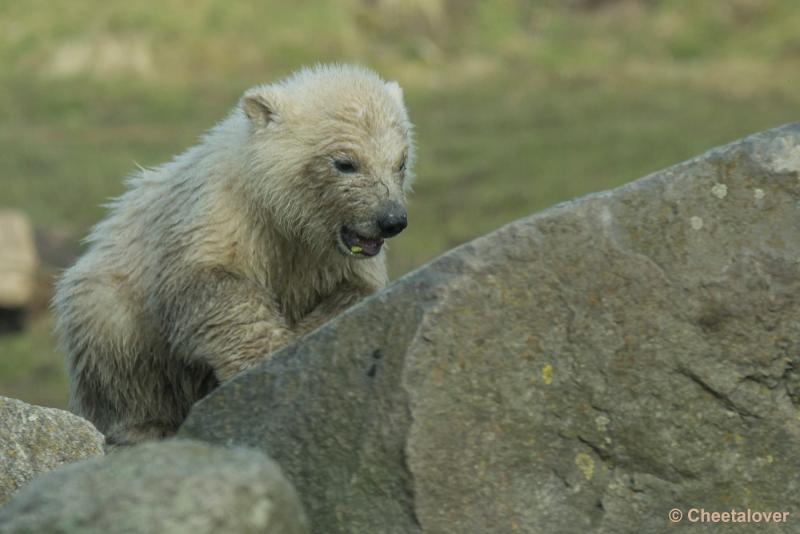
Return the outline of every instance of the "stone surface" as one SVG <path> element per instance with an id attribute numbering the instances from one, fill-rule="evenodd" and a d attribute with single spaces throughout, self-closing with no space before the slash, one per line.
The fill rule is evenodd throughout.
<path id="1" fill-rule="evenodd" d="M 23 308 L 27 305 L 33 296 L 36 270 L 38 262 L 33 229 L 27 217 L 21 212 L 14 210 L 0 210 L 0 267 L 0 308 L 12 309 Z"/>
<path id="2" fill-rule="evenodd" d="M 4 533 L 76 532 L 87 533 L 180 533 L 195 534 L 218 533 L 235 534 L 246 533 L 301 534 L 308 532 L 308 525 L 294 490 L 282 475 L 276 464 L 257 451 L 238 448 L 228 449 L 188 440 L 169 440 L 115 450 L 103 459 L 94 459 L 62 468 L 40 478 L 14 496 L 0 512 L 0 531 Z"/>
<path id="3" fill-rule="evenodd" d="M 65 464 L 103 454 L 104 437 L 94 427 L 91 423 L 73 414 L 62 410 L 31 405 L 21 401 L 0 396 L 0 506 L 15 491 L 43 473 Z"/>
<path id="4" fill-rule="evenodd" d="M 257 446 L 277 460 L 302 497 L 315 533 L 440 533 L 642 533 L 705 528 L 690 522 L 688 510 L 772 512 L 789 512 L 788 521 L 769 531 L 800 532 L 800 159 L 800 123 L 750 137 L 612 191 L 583 197 L 521 220 L 444 255 L 223 387 L 196 405 L 179 434 L 216 442 Z M 672 507 L 682 510 L 685 519 L 673 525 L 667 517 Z M 729 532 L 733 525 L 708 523 L 705 531 Z"/>

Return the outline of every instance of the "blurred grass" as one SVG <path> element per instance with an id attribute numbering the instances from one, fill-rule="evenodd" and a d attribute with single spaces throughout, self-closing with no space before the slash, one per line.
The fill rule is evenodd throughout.
<path id="1" fill-rule="evenodd" d="M 23 208 L 40 228 L 66 231 L 78 238 L 103 215 L 102 203 L 122 192 L 123 178 L 138 165 L 156 165 L 193 144 L 202 132 L 224 116 L 247 86 L 285 75 L 305 63 L 339 60 L 368 64 L 402 83 L 416 127 L 419 152 L 418 179 L 410 210 L 411 226 L 390 248 L 391 273 L 395 278 L 455 245 L 559 201 L 624 183 L 755 131 L 797 120 L 800 107 L 800 6 L 793 0 L 616 0 L 527 1 L 517 0 L 361 0 L 282 3 L 274 1 L 224 3 L 220 0 L 173 0 L 129 2 L 0 1 L 0 205 Z M 62 364 L 50 333 L 52 319 L 46 314 L 33 317 L 27 332 L 0 337 L 0 394 L 60 407 L 66 398 Z"/>

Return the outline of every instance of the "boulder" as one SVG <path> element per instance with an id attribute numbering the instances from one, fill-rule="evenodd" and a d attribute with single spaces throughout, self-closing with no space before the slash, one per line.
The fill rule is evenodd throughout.
<path id="1" fill-rule="evenodd" d="M 15 495 L 0 512 L 0 530 L 4 533 L 65 532 L 100 533 L 116 532 L 148 534 L 162 532 L 196 534 L 215 533 L 238 534 L 261 532 L 275 534 L 302 534 L 308 532 L 308 526 L 295 492 L 275 464 L 259 452 L 238 448 L 226 448 L 185 440 L 144 443 L 136 447 L 117 449 L 104 458 L 85 461 L 60 469 L 40 478 Z"/>
<path id="2" fill-rule="evenodd" d="M 43 473 L 65 464 L 103 454 L 104 437 L 91 423 L 73 414 L 62 410 L 31 405 L 21 401 L 0 396 L 0 506 L 15 491 Z"/>
<path id="3" fill-rule="evenodd" d="M 14 210 L 0 210 L 0 267 L 0 308 L 11 309 L 24 308 L 30 301 L 34 293 L 35 276 L 38 262 L 33 229 L 27 217 L 21 212 Z"/>
<path id="4" fill-rule="evenodd" d="M 800 142 L 800 124 L 793 124 L 744 139 L 617 189 L 568 202 L 516 222 L 447 253 L 215 391 L 195 406 L 178 435 L 259 448 L 275 459 L 298 490 L 315 532 L 634 533 L 696 528 L 700 512 L 739 513 L 734 520 L 784 521 L 773 527 L 797 531 L 800 518 Z M 731 525 L 708 519 L 705 528 L 727 532 Z"/>

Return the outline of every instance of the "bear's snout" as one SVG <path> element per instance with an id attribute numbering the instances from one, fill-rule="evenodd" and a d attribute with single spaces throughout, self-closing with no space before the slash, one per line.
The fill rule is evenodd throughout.
<path id="1" fill-rule="evenodd" d="M 377 216 L 377 224 L 383 238 L 390 238 L 395 236 L 404 230 L 407 226 L 407 213 L 405 208 L 398 202 L 392 202 L 381 207 Z"/>

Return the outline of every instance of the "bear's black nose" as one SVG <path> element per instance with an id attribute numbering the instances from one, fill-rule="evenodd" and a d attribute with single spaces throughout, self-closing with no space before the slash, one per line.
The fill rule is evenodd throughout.
<path id="1" fill-rule="evenodd" d="M 407 226 L 407 212 L 400 206 L 396 206 L 391 209 L 386 211 L 379 216 L 377 221 L 382 237 L 387 238 L 393 237 L 403 231 Z"/>

